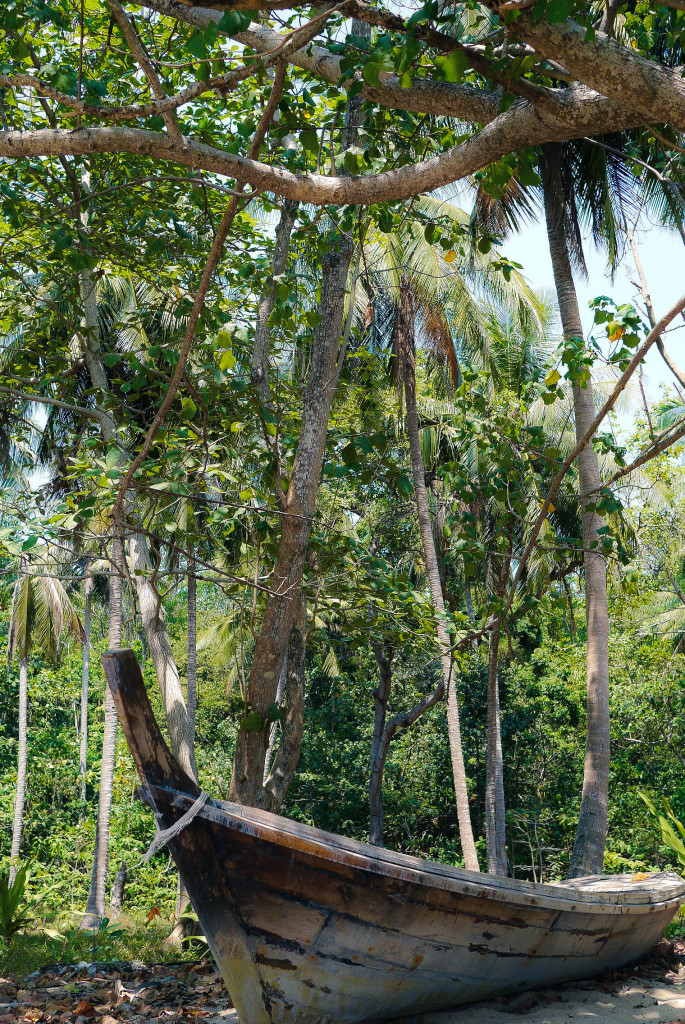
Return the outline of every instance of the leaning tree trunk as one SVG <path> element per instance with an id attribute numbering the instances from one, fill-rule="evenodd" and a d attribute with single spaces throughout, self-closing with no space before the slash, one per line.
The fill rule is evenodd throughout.
<path id="1" fill-rule="evenodd" d="M 447 701 L 447 722 L 461 843 L 466 869 L 480 871 L 470 817 L 468 790 L 463 754 L 456 684 L 449 633 L 447 629 L 442 587 L 428 503 L 420 441 L 416 396 L 414 331 L 414 309 L 409 288 L 403 284 L 401 291 L 398 331 L 398 350 L 406 403 L 406 423 L 409 442 L 416 505 L 425 563 L 434 609 L 442 675 Z"/>
<path id="2" fill-rule="evenodd" d="M 13 862 L 10 867 L 9 877 L 10 885 L 14 882 L 17 872 L 16 861 L 19 857 L 23 827 L 27 765 L 27 722 L 28 700 L 28 663 L 27 658 L 20 658 L 19 663 L 19 707 L 18 736 L 17 781 L 14 806 L 11 851 L 11 857 Z"/>
<path id="3" fill-rule="evenodd" d="M 104 725 L 96 834 L 95 855 L 86 910 L 80 926 L 84 929 L 97 928 L 105 915 L 106 886 L 109 855 L 110 825 L 114 776 L 118 719 L 113 697 L 108 684 L 105 683 Z M 110 649 L 121 647 L 122 625 L 122 601 L 123 547 L 120 537 L 115 536 L 112 542 L 111 563 L 109 583 L 109 630 L 108 641 Z"/>
<path id="4" fill-rule="evenodd" d="M 81 795 L 82 802 L 86 800 L 87 792 L 86 778 L 87 774 L 88 713 L 89 675 L 91 628 L 92 600 L 94 582 L 92 576 L 88 575 L 84 582 L 85 601 L 84 618 L 84 637 L 82 661 L 82 680 L 80 718 L 80 761 Z"/>
<path id="5" fill-rule="evenodd" d="M 605 556 L 601 553 L 599 529 L 603 522 L 593 507 L 598 498 L 601 483 L 597 454 L 590 442 L 577 457 L 582 518 L 587 634 L 586 676 L 587 692 L 587 727 L 582 798 L 576 839 L 569 869 L 569 878 L 602 873 L 607 832 L 610 755 L 609 669 L 608 644 L 608 603 Z M 552 188 L 551 177 L 555 161 L 561 158 L 559 147 L 547 144 L 542 168 L 546 221 L 550 251 L 564 336 L 569 339 L 583 339 L 583 333 L 564 223 L 565 211 L 558 189 Z M 585 386 L 573 385 L 576 438 L 580 440 L 594 420 L 595 414 L 592 382 Z"/>
<path id="6" fill-rule="evenodd" d="M 271 582 L 271 589 L 254 651 L 247 692 L 250 714 L 258 716 L 262 724 L 259 730 L 240 728 L 235 753 L 229 799 L 251 806 L 262 806 L 270 800 L 263 783 L 265 759 L 269 740 L 269 710 L 275 699 L 280 674 L 297 605 L 297 599 L 307 554 L 327 432 L 329 414 L 335 389 L 336 364 L 341 336 L 345 290 L 353 248 L 346 236 L 342 236 L 324 257 L 320 299 L 318 309 L 320 320 L 314 335 L 298 445 L 282 516 L 281 537 Z"/>
<path id="7" fill-rule="evenodd" d="M 138 599 L 141 621 L 161 692 L 167 721 L 172 751 L 183 768 L 192 778 L 196 779 L 195 751 L 190 722 L 179 674 L 165 622 L 165 618 L 160 596 L 150 578 L 152 567 L 147 540 L 142 533 L 134 531 L 130 537 L 129 548 L 130 565 Z"/>

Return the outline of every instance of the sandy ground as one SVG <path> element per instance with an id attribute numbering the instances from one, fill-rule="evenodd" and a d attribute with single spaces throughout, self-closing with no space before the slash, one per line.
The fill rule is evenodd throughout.
<path id="1" fill-rule="evenodd" d="M 428 1014 L 406 1019 L 402 1024 L 512 1024 L 517 1017 L 531 1024 L 650 1024 L 676 1024 L 685 1024 L 685 943 L 663 941 L 649 959 L 634 967 L 621 971 L 613 972 L 598 979 L 479 1003 L 460 1009 Z"/>

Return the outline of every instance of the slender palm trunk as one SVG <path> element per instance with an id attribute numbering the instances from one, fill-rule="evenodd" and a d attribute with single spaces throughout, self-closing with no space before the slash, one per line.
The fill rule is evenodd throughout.
<path id="1" fill-rule="evenodd" d="M 382 788 L 385 763 L 387 758 L 388 744 L 383 745 L 387 714 L 387 710 L 392 684 L 392 671 L 393 649 L 384 644 L 374 642 L 373 649 L 379 669 L 379 682 L 374 694 L 374 722 L 371 748 L 369 790 L 370 844 L 380 847 L 384 845 L 384 813 Z"/>
<path id="2" fill-rule="evenodd" d="M 507 873 L 505 807 L 499 684 L 499 651 L 501 638 L 502 620 L 498 615 L 490 632 L 488 649 L 487 716 L 485 812 L 485 825 L 487 848 L 488 872 L 505 878 Z M 507 554 L 503 557 L 496 585 L 496 596 L 500 606 L 504 599 L 511 560 L 511 556 Z M 512 532 L 510 528 L 509 533 L 509 546 L 511 550 Z"/>
<path id="3" fill-rule="evenodd" d="M 188 551 L 187 580 L 187 710 L 189 739 L 193 749 L 195 745 L 196 713 L 197 709 L 197 579 L 195 571 L 195 562 L 194 545 L 191 544 Z"/>
<path id="4" fill-rule="evenodd" d="M 113 698 L 108 684 L 105 685 L 104 724 L 95 851 L 95 855 L 86 909 L 82 922 L 81 928 L 97 928 L 105 914 L 106 886 L 109 855 L 110 825 L 113 790 L 118 720 Z M 121 647 L 122 625 L 122 603 L 123 547 L 120 537 L 116 536 L 112 541 L 111 564 L 109 584 L 109 648 Z"/>
<path id="5" fill-rule="evenodd" d="M 485 809 L 485 826 L 487 849 L 488 872 L 505 878 L 507 872 L 504 789 L 498 669 L 498 660 L 501 632 L 501 623 L 498 617 L 490 631 L 488 654 L 487 715 Z"/>
<path id="6" fill-rule="evenodd" d="M 19 859 L 23 826 L 27 764 L 27 723 L 28 701 L 28 660 L 22 657 L 19 661 L 19 707 L 17 781 L 14 806 L 11 857 L 13 862 Z M 14 862 L 10 868 L 9 879 L 11 885 L 14 881 L 18 869 Z"/>
<path id="7" fill-rule="evenodd" d="M 80 718 L 80 761 L 81 795 L 82 802 L 86 800 L 87 753 L 88 733 L 88 708 L 90 651 L 93 578 L 89 574 L 84 581 L 85 602 L 84 617 L 84 636 L 82 664 L 82 680 Z"/>
<path id="8" fill-rule="evenodd" d="M 197 700 L 197 581 L 195 570 L 194 544 L 190 541 L 187 554 L 187 689 L 186 706 L 188 725 L 188 742 L 193 754 L 193 763 L 195 763 L 195 739 Z M 180 944 L 185 930 L 181 917 L 188 903 L 188 895 L 180 875 L 177 881 L 176 924 L 169 939 L 171 945 Z"/>
<path id="9" fill-rule="evenodd" d="M 609 669 L 608 644 L 608 602 L 605 557 L 601 554 L 599 529 L 603 522 L 593 507 L 601 484 L 597 455 L 592 444 L 587 444 L 578 457 L 578 469 L 582 518 L 587 632 L 586 680 L 587 688 L 587 727 L 582 796 L 577 835 L 569 869 L 569 878 L 602 872 L 607 834 L 610 755 Z M 550 184 L 554 161 L 561 159 L 559 146 L 546 145 L 543 166 L 543 184 L 548 238 L 563 331 L 565 338 L 583 338 L 583 333 L 568 246 L 563 224 L 565 213 L 558 191 Z M 583 387 L 574 384 L 573 391 L 576 437 L 583 438 L 595 415 L 592 382 Z"/>
<path id="10" fill-rule="evenodd" d="M 466 867 L 471 870 L 480 870 L 478 862 L 470 817 L 468 789 L 463 754 L 456 684 L 449 634 L 446 626 L 443 593 L 428 503 L 420 441 L 416 396 L 414 334 L 414 311 L 409 288 L 402 287 L 398 331 L 398 345 L 406 402 L 406 423 L 409 442 L 416 505 L 424 557 L 436 619 L 436 625 L 443 682 L 447 700 L 447 722 L 461 843 Z"/>

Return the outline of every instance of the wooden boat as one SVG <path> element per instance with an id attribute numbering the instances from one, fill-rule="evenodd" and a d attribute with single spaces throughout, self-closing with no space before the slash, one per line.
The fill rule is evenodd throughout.
<path id="1" fill-rule="evenodd" d="M 391 1019 L 594 975 L 640 958 L 655 944 L 685 898 L 685 882 L 677 875 L 662 873 L 647 877 L 603 876 L 550 884 L 536 884 L 466 871 L 359 843 L 259 810 L 208 799 L 169 846 L 235 1006 L 244 1024 L 344 1024 Z M 103 663 L 128 743 L 144 784 L 142 796 L 155 810 L 159 828 L 168 829 L 196 803 L 201 793 L 170 754 L 155 720 L 133 652 L 124 650 L 105 653 Z"/>

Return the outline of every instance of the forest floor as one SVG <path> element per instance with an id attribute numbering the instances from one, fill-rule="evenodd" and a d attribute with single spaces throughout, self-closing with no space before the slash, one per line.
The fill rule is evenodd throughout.
<path id="1" fill-rule="evenodd" d="M 45 967 L 20 980 L 0 979 L 0 1024 L 153 1024 L 238 1024 L 221 978 L 210 959 L 199 962 L 146 965 L 140 961 L 109 963 L 82 961 L 76 964 Z M 685 1024 L 685 941 L 662 942 L 651 957 L 638 965 L 586 982 L 498 999 L 456 1010 L 427 1014 L 405 1020 L 402 1024 L 496 1024 L 518 1018 L 536 1024 L 660 1024 L 666 1022 Z"/>

